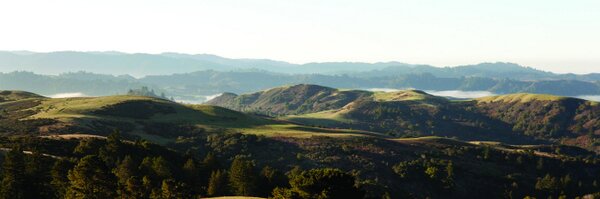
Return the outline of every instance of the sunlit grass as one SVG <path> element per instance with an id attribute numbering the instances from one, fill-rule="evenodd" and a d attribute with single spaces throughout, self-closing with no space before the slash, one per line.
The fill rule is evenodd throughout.
<path id="1" fill-rule="evenodd" d="M 519 94 L 517 94 L 513 94 L 496 96 L 492 96 L 488 97 L 478 98 L 477 101 L 482 102 L 507 102 L 511 103 L 516 102 L 524 103 L 534 101 L 555 101 L 564 99 L 568 98 L 566 97 L 542 94 L 518 93 Z"/>

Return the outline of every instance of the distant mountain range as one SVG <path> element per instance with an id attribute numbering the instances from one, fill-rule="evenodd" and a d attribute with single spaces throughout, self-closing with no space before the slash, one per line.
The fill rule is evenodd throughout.
<path id="1" fill-rule="evenodd" d="M 522 92 L 568 96 L 591 96 L 600 95 L 600 74 L 596 73 L 584 75 L 566 74 L 557 74 L 511 63 L 487 63 L 443 68 L 426 65 L 414 65 L 397 62 L 373 63 L 343 62 L 296 64 L 264 59 L 232 59 L 206 54 L 193 55 L 174 53 L 150 54 L 130 54 L 118 52 L 63 52 L 37 53 L 25 51 L 12 52 L 0 51 L 0 89 L 27 90 L 48 96 L 60 93 L 80 93 L 93 96 L 123 94 L 132 89 L 138 89 L 145 86 L 184 102 L 203 102 L 209 96 L 225 92 L 242 93 L 256 92 L 264 89 L 286 85 L 303 84 L 315 84 L 337 88 L 360 89 L 381 88 L 404 89 L 409 88 L 440 91 L 454 90 L 463 91 L 485 91 L 497 94 L 518 93 Z"/>
<path id="2" fill-rule="evenodd" d="M 27 90 L 48 96 L 60 93 L 81 93 L 92 96 L 123 94 L 132 89 L 138 89 L 145 86 L 169 97 L 173 96 L 176 100 L 195 103 L 205 101 L 208 96 L 226 92 L 241 93 L 247 93 L 284 85 L 303 84 L 317 84 L 332 87 L 354 89 L 384 88 L 401 89 L 411 88 L 424 90 L 445 91 L 449 90 L 464 91 L 485 91 L 498 94 L 520 93 L 524 92 L 529 93 L 550 94 L 566 96 L 591 96 L 600 95 L 600 82 L 595 82 L 575 80 L 543 80 L 531 81 L 508 79 L 509 78 L 500 79 L 481 77 L 438 77 L 428 73 L 420 74 L 409 74 L 393 76 L 367 77 L 361 77 L 345 75 L 295 74 L 276 73 L 265 71 L 220 71 L 209 70 L 196 72 L 167 75 L 156 75 L 137 78 L 126 75 L 117 76 L 97 74 L 84 72 L 68 73 L 57 75 L 42 75 L 30 72 L 20 72 L 0 73 L 0 89 L 15 90 Z"/>
<path id="3" fill-rule="evenodd" d="M 116 52 L 81 52 L 69 51 L 42 53 L 23 51 L 0 51 L 0 72 L 25 71 L 30 71 L 42 74 L 57 74 L 69 72 L 84 71 L 94 73 L 120 75 L 127 74 L 138 77 L 149 75 L 164 75 L 178 73 L 186 73 L 204 70 L 229 71 L 252 70 L 250 69 L 290 74 L 347 74 L 351 76 L 366 77 L 403 75 L 407 74 L 428 73 L 438 77 L 469 77 L 508 78 L 520 80 L 532 80 L 565 79 L 588 81 L 600 81 L 600 74 L 596 73 L 586 75 L 564 74 L 556 74 L 518 65 L 511 63 L 484 63 L 472 65 L 449 67 L 436 67 L 428 65 L 417 65 L 395 62 L 362 63 L 358 62 L 338 62 L 295 64 L 267 59 L 232 59 L 206 54 L 185 54 L 177 53 L 145 54 L 141 53 L 131 54 Z"/>

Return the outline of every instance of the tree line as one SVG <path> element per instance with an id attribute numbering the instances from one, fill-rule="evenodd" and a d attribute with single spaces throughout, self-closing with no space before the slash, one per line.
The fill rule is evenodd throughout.
<path id="1" fill-rule="evenodd" d="M 18 144 L 5 154 L 2 163 L 2 178 L 0 182 L 0 198 L 12 199 L 27 198 L 151 198 L 160 199 L 183 198 L 194 198 L 232 195 L 283 198 L 363 198 L 363 191 L 355 185 L 355 176 L 338 169 L 326 168 L 304 170 L 296 168 L 286 174 L 270 166 L 257 168 L 254 160 L 238 155 L 229 165 L 217 159 L 214 153 L 210 152 L 201 159 L 189 154 L 182 154 L 151 143 L 139 141 L 131 143 L 122 141 L 118 133 L 112 133 L 106 140 L 94 139 L 82 139 L 72 152 L 79 157 L 55 157 L 35 151 L 30 154 L 25 154 L 23 149 Z"/>

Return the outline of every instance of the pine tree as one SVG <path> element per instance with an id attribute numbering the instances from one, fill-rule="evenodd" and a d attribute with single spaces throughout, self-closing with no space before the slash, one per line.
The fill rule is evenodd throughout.
<path id="1" fill-rule="evenodd" d="M 454 169 L 452 161 L 449 161 L 446 167 L 447 178 L 453 178 L 454 176 Z"/>
<path id="2" fill-rule="evenodd" d="M 258 191 L 260 196 L 266 197 L 270 195 L 273 189 L 277 187 L 283 187 L 287 185 L 288 181 L 287 177 L 282 173 L 275 169 L 269 166 L 264 166 L 260 173 L 259 191 L 258 189 Z"/>
<path id="3" fill-rule="evenodd" d="M 154 158 L 152 164 L 152 169 L 158 178 L 163 180 L 172 178 L 173 176 L 171 168 L 171 164 L 165 159 L 161 156 Z"/>
<path id="4" fill-rule="evenodd" d="M 143 185 L 141 180 L 136 176 L 131 176 L 125 183 L 124 191 L 122 194 L 122 198 L 137 199 L 147 198 L 150 197 L 146 194 L 145 189 Z"/>
<path id="5" fill-rule="evenodd" d="M 113 169 L 113 172 L 117 179 L 119 187 L 119 190 L 121 194 L 127 194 L 128 190 L 128 183 L 131 183 L 136 181 L 131 181 L 133 177 L 137 176 L 138 172 L 138 167 L 137 165 L 131 157 L 132 156 L 125 156 L 125 158 L 118 164 L 116 168 Z"/>
<path id="6" fill-rule="evenodd" d="M 200 170 L 197 165 L 195 160 L 193 158 L 189 158 L 184 164 L 182 168 L 183 172 L 184 172 L 185 182 L 191 187 L 193 192 L 198 192 L 201 186 L 200 174 Z"/>
<path id="7" fill-rule="evenodd" d="M 446 178 L 442 180 L 446 189 L 450 188 L 454 186 L 454 166 L 452 161 L 449 161 L 447 165 L 446 166 Z"/>
<path id="8" fill-rule="evenodd" d="M 20 147 L 14 147 L 11 151 L 7 153 L 2 166 L 3 172 L 3 178 L 1 182 L 1 188 L 0 197 L 4 199 L 16 199 L 25 198 L 25 192 L 26 188 L 25 179 L 25 164 L 24 155 Z"/>
<path id="9" fill-rule="evenodd" d="M 149 177 L 155 184 L 156 182 L 159 187 L 162 180 L 169 179 L 173 178 L 173 172 L 172 174 L 171 164 L 165 159 L 161 156 L 157 156 L 159 157 L 148 157 L 144 158 L 139 168 L 143 173 L 150 174 L 148 177 Z"/>
<path id="10" fill-rule="evenodd" d="M 180 182 L 178 182 L 172 179 L 162 180 L 161 191 L 161 199 L 175 199 L 188 198 L 192 198 L 192 196 L 189 191 L 189 187 L 185 186 L 185 184 Z"/>
<path id="11" fill-rule="evenodd" d="M 212 153 L 208 153 L 203 160 L 203 162 L 202 162 L 208 172 L 210 172 L 216 170 L 220 168 L 220 166 L 214 154 Z"/>
<path id="12" fill-rule="evenodd" d="M 70 172 L 69 170 L 68 178 L 71 184 L 66 194 L 66 198 L 84 198 L 97 199 L 114 198 L 116 195 L 116 179 L 108 169 L 103 161 L 98 156 L 88 155 L 81 159 L 75 167 Z"/>
<path id="13" fill-rule="evenodd" d="M 254 173 L 254 166 L 252 162 L 238 157 L 233 160 L 233 161 L 229 171 L 229 183 L 232 190 L 233 194 L 237 195 L 246 196 L 250 196 L 256 194 L 257 183 L 257 179 Z"/>
<path id="14" fill-rule="evenodd" d="M 49 182 L 51 181 L 50 171 L 53 160 L 45 157 L 37 151 L 32 151 L 34 152 L 30 155 L 25 156 L 25 173 L 26 183 L 28 191 L 24 193 L 26 198 L 49 198 L 53 196 L 52 187 Z"/>
<path id="15" fill-rule="evenodd" d="M 121 140 L 121 135 L 119 131 L 115 130 L 114 132 L 107 136 L 107 138 L 105 146 L 100 149 L 99 154 L 102 160 L 106 162 L 110 167 L 116 166 L 117 161 L 121 158 L 122 158 L 122 152 L 123 144 Z"/>
<path id="16" fill-rule="evenodd" d="M 119 184 L 120 184 L 124 185 L 132 176 L 136 176 L 138 173 L 138 167 L 137 165 L 131 157 L 132 156 L 125 156 L 125 158 L 119 163 L 115 169 L 113 169 L 113 172 L 118 179 Z"/>
<path id="17" fill-rule="evenodd" d="M 73 153 L 76 154 L 80 155 L 97 154 L 99 149 L 101 146 L 101 141 L 97 139 L 81 139 L 79 142 L 78 146 L 74 149 Z"/>
<path id="18" fill-rule="evenodd" d="M 144 176 L 142 179 L 142 187 L 144 198 L 149 198 L 151 195 L 153 191 L 153 185 L 152 181 L 149 176 Z"/>
<path id="19" fill-rule="evenodd" d="M 561 182 L 554 177 L 548 174 L 546 174 L 544 178 L 539 178 L 536 183 L 535 185 L 535 189 L 538 190 L 543 190 L 549 192 L 553 194 L 558 192 L 562 186 L 561 187 Z"/>
<path id="20" fill-rule="evenodd" d="M 304 171 L 299 174 L 290 175 L 290 182 L 291 188 L 287 189 L 283 188 L 276 188 L 273 192 L 273 198 L 318 198 L 335 198 L 358 199 L 363 198 L 364 192 L 356 187 L 355 186 L 355 178 L 351 175 L 344 172 L 338 169 L 326 168 L 315 169 Z"/>
<path id="21" fill-rule="evenodd" d="M 176 190 L 175 183 L 173 180 L 169 179 L 170 180 L 164 180 L 162 181 L 161 190 L 162 199 L 174 199 L 178 198 L 177 195 Z"/>
<path id="22" fill-rule="evenodd" d="M 67 178 L 68 172 L 71 168 L 71 163 L 63 159 L 60 159 L 56 161 L 51 170 L 51 179 L 52 177 L 51 183 L 53 190 L 55 198 L 64 198 L 68 187 L 69 187 L 69 179 Z"/>
<path id="23" fill-rule="evenodd" d="M 221 196 L 225 194 L 226 192 L 227 181 L 225 172 L 220 170 L 216 170 L 211 173 L 209 180 L 207 192 L 208 196 Z"/>

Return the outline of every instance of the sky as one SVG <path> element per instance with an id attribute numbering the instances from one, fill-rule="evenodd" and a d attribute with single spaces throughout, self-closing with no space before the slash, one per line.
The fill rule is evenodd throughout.
<path id="1" fill-rule="evenodd" d="M 583 73 L 600 72 L 600 0 L 451 0 L 283 0 L 84 0 L 0 0 L 0 50 L 25 50 L 43 52 L 71 50 L 78 51 L 119 51 L 133 53 L 149 53 L 176 52 L 194 54 L 208 53 L 231 58 L 265 58 L 296 63 L 339 61 L 353 61 L 370 62 L 397 61 L 414 64 L 429 64 L 437 66 L 450 66 L 500 61 L 516 63 L 558 73 Z"/>

